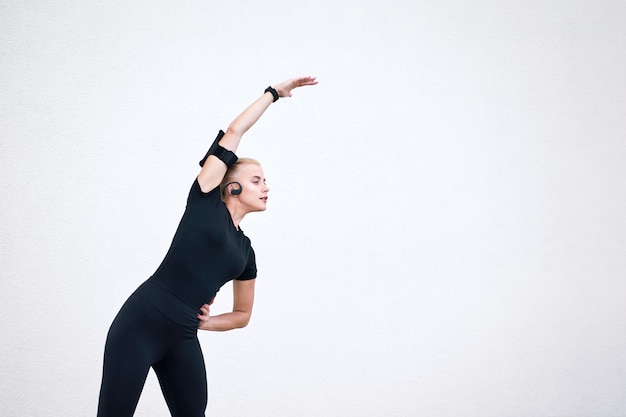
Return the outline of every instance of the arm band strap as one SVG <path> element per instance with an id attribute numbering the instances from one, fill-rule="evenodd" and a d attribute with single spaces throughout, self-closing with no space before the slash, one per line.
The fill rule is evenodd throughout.
<path id="1" fill-rule="evenodd" d="M 228 150 L 223 147 L 218 143 L 220 139 L 224 136 L 224 131 L 220 130 L 216 138 L 204 157 L 199 163 L 202 168 L 205 162 L 209 155 L 213 155 L 220 159 L 223 162 L 230 168 L 238 159 L 238 158 L 232 151 Z"/>

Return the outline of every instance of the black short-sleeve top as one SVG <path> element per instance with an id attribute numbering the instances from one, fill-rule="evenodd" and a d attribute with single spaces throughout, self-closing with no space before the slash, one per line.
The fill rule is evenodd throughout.
<path id="1" fill-rule="evenodd" d="M 232 280 L 248 280 L 256 278 L 257 272 L 254 252 L 250 240 L 241 230 L 236 228 L 224 203 L 221 199 L 219 186 L 207 193 L 203 193 L 196 178 L 191 188 L 184 213 L 167 254 L 152 278 L 166 287 L 177 296 L 193 306 L 199 307 L 203 304 L 210 302 L 223 285 Z"/>

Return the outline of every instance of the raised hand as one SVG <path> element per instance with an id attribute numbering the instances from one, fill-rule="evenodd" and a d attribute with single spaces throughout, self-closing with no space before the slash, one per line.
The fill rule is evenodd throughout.
<path id="1" fill-rule="evenodd" d="M 280 97 L 291 97 L 292 95 L 291 91 L 296 88 L 304 86 L 315 85 L 318 83 L 315 77 L 308 76 L 302 77 L 290 79 L 278 84 L 274 86 Z"/>

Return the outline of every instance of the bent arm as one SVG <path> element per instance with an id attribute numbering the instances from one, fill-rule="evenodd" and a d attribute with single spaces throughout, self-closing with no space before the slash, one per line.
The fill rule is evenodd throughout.
<path id="1" fill-rule="evenodd" d="M 243 135 L 253 125 L 254 125 L 271 104 L 273 100 L 271 94 L 266 93 L 248 107 L 236 118 L 231 123 L 219 143 L 222 147 L 235 153 Z M 213 155 L 210 155 L 205 162 L 198 177 L 198 181 L 203 192 L 208 192 L 220 184 L 226 172 L 227 168 L 226 164 Z"/>
<path id="2" fill-rule="evenodd" d="M 270 92 L 266 92 L 250 105 L 238 116 L 231 122 L 224 135 L 220 140 L 219 144 L 226 149 L 231 151 L 236 152 L 242 137 L 259 119 L 273 102 L 273 96 Z M 208 192 L 220 184 L 227 170 L 227 166 L 214 155 L 210 155 L 205 162 L 198 177 L 198 181 L 203 192 Z M 291 97 L 291 91 L 295 88 L 308 85 L 315 85 L 317 82 L 314 77 L 301 77 L 288 80 L 278 84 L 274 87 L 278 93 L 279 97 Z"/>
<path id="3" fill-rule="evenodd" d="M 225 331 L 245 327 L 249 322 L 252 312 L 254 297 L 255 279 L 243 281 L 233 280 L 233 307 L 232 312 L 222 314 L 214 316 L 210 316 L 209 305 L 206 304 L 201 307 L 201 314 L 197 314 L 200 321 L 198 328 L 202 330 L 219 331 Z"/>

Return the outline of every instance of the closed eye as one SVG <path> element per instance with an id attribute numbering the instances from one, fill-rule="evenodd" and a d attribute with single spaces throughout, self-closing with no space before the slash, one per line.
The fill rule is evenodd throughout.
<path id="1" fill-rule="evenodd" d="M 260 182 L 261 178 L 262 177 L 257 176 L 253 176 L 255 177 L 252 177 L 252 181 L 254 184 L 258 184 Z M 266 179 L 263 179 L 263 183 L 266 184 Z"/>

